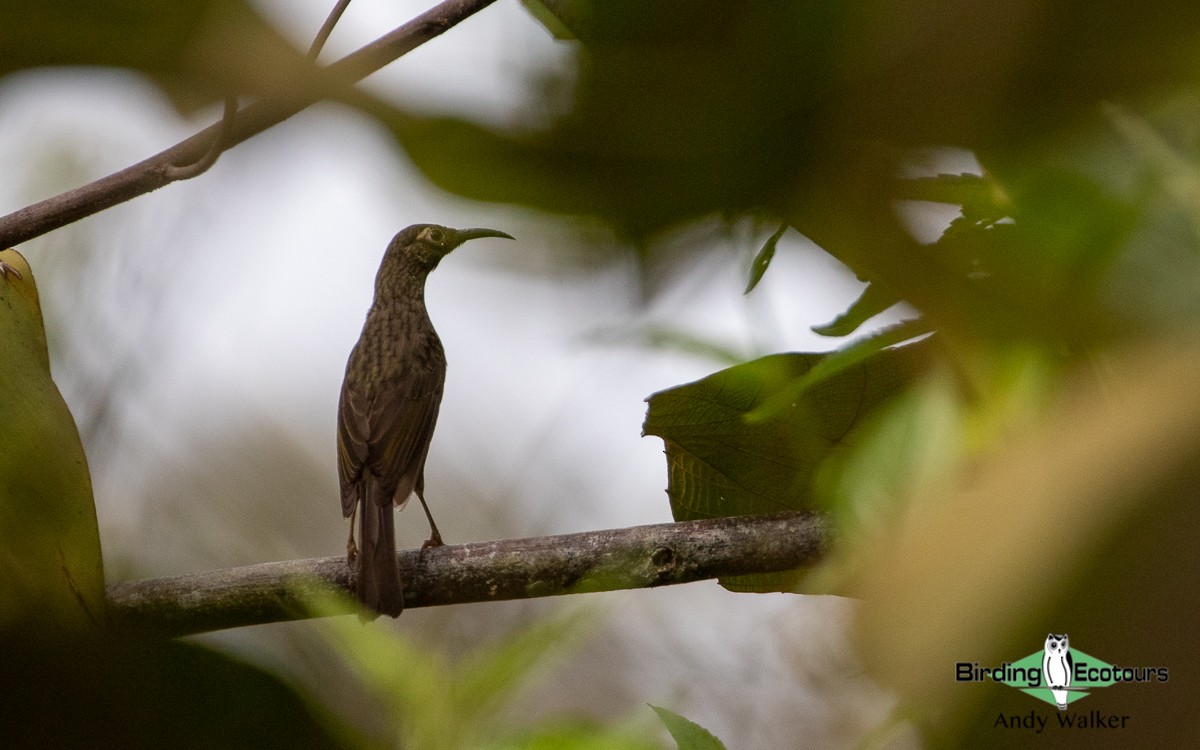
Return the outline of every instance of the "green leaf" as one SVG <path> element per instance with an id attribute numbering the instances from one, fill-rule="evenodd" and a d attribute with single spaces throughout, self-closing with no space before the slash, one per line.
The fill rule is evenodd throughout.
<path id="1" fill-rule="evenodd" d="M 555 10 L 560 7 L 561 3 L 548 3 L 543 0 L 520 0 L 528 12 L 552 34 L 557 40 L 575 40 L 576 36 L 558 14 Z"/>
<path id="2" fill-rule="evenodd" d="M 579 719 L 553 719 L 536 728 L 514 736 L 492 741 L 487 750 L 662 750 L 661 744 L 652 740 L 650 731 L 653 727 L 638 722 L 638 726 L 607 726 L 595 721 Z"/>
<path id="3" fill-rule="evenodd" d="M 842 541 L 870 539 L 893 518 L 897 510 L 940 492 L 955 478 L 966 448 L 963 423 L 962 388 L 947 372 L 935 372 L 888 403 L 887 408 L 861 435 L 854 447 L 832 458 L 823 468 L 817 480 L 819 502 L 833 517 Z"/>
<path id="4" fill-rule="evenodd" d="M 823 356 L 820 362 L 803 376 L 767 399 L 763 404 L 746 416 L 747 421 L 754 422 L 769 419 L 772 414 L 785 410 L 789 404 L 818 383 L 862 362 L 890 347 L 933 332 L 929 322 L 921 318 L 914 318 L 882 329 L 869 336 L 857 340 L 845 347 Z"/>
<path id="5" fill-rule="evenodd" d="M 762 278 L 775 254 L 778 242 L 788 228 L 787 221 L 781 223 L 779 229 L 769 237 L 756 256 L 752 264 L 749 282 L 743 294 L 749 294 L 757 285 Z"/>
<path id="6" fill-rule="evenodd" d="M 660 436 L 666 445 L 669 502 L 676 521 L 812 508 L 816 473 L 825 460 L 855 443 L 855 430 L 926 367 L 931 345 L 926 341 L 876 352 L 865 356 L 855 353 L 823 374 L 816 368 L 837 355 L 798 353 L 773 355 L 723 370 L 701 380 L 651 395 L 643 434 Z M 794 590 L 800 576 L 799 572 L 771 576 L 722 579 L 721 584 L 735 590 Z M 756 411 L 776 402 L 781 393 L 789 395 L 782 408 L 769 408 L 752 418 Z"/>
<path id="7" fill-rule="evenodd" d="M 984 206 L 997 206 L 1003 194 L 993 182 L 982 176 L 968 173 L 957 174 L 959 175 L 941 174 L 931 177 L 905 179 L 897 182 L 897 197 L 904 199 L 952 204 L 980 209 Z"/>
<path id="8" fill-rule="evenodd" d="M 649 349 L 689 354 L 713 361 L 719 364 L 730 365 L 743 362 L 749 358 L 737 350 L 705 337 L 677 329 L 659 326 L 650 326 L 643 329 L 627 330 L 612 328 L 597 331 L 587 336 L 588 343 L 615 346 L 619 345 L 642 347 Z"/>
<path id="9" fill-rule="evenodd" d="M 725 746 L 717 737 L 701 726 L 671 711 L 653 705 L 649 705 L 657 714 L 676 742 L 679 750 L 725 750 Z"/>
<path id="10" fill-rule="evenodd" d="M 352 617 L 328 617 L 320 627 L 348 665 L 385 710 L 392 731 L 400 737 L 399 746 L 419 748 L 491 747 L 502 735 L 500 718 L 529 682 L 555 658 L 578 646 L 599 619 L 594 609 L 580 607 L 569 614 L 548 617 L 493 642 L 479 644 L 457 660 L 444 648 L 433 648 L 400 631 L 363 626 Z M 312 595 L 307 605 L 315 615 L 340 611 L 341 595 L 319 592 Z"/>
<path id="11" fill-rule="evenodd" d="M 861 294 L 847 310 L 828 324 L 812 326 L 811 330 L 823 336 L 832 337 L 842 337 L 852 333 L 867 320 L 891 307 L 900 301 L 894 294 L 875 283 L 868 283 Z"/>
<path id="12" fill-rule="evenodd" d="M 887 158 L 860 158 L 865 143 L 881 144 L 881 153 L 906 154 L 911 147 L 950 143 L 1020 157 L 1072 137 L 1103 101 L 1138 101 L 1171 90 L 1188 90 L 1200 82 L 1200 69 L 1177 61 L 1196 59 L 1200 43 L 1189 31 L 1200 18 L 1200 6 L 1178 3 L 1131 15 L 1119 5 L 1066 1 L 1031 24 L 1013 26 L 1001 4 L 935 29 L 921 30 L 922 4 L 906 0 L 891 5 L 888 13 L 872 13 L 857 3 L 742 3 L 734 15 L 725 1 L 538 0 L 586 46 L 572 72 L 571 109 L 531 134 L 528 123 L 491 131 L 496 138 L 465 159 L 447 144 L 416 163 L 432 180 L 464 195 L 559 209 L 566 204 L 641 236 L 703 216 L 747 210 L 785 211 L 793 203 L 835 189 L 837 199 L 853 202 L 878 189 L 886 199 L 907 198 L 982 205 L 996 202 L 989 179 L 957 174 L 904 182 L 894 179 L 896 165 Z M 562 112 L 563 88 L 551 86 L 529 111 Z M 531 178 L 558 188 L 529 191 L 512 159 L 525 162 Z M 838 178 L 860 168 L 865 172 L 837 186 Z M 474 179 L 448 179 L 469 168 Z M 514 151 L 506 141 L 519 141 L 529 149 Z M 987 78 L 975 80 L 967 71 L 987 71 Z M 995 29 L 1012 31 L 998 44 Z M 494 147 L 498 158 L 482 153 Z"/>
<path id="13" fill-rule="evenodd" d="M 92 66 L 129 68 L 148 75 L 185 111 L 236 92 L 263 95 L 282 94 L 294 90 L 307 67 L 302 56 L 256 14 L 249 4 L 240 0 L 178 0 L 166 3 L 149 0 L 59 0 L 44 3 L 36 0 L 10 0 L 0 4 L 0 76 L 32 68 L 52 66 Z"/>
<path id="14" fill-rule="evenodd" d="M 599 620 L 595 608 L 583 607 L 566 614 L 543 618 L 495 643 L 488 644 L 467 654 L 456 669 L 458 682 L 456 697 L 463 708 L 456 716 L 462 717 L 474 714 L 489 719 L 505 705 L 549 662 L 580 645 Z"/>
<path id="15" fill-rule="evenodd" d="M 543 143 L 537 138 L 502 133 L 480 125 L 453 118 L 428 117 L 417 115 L 392 115 L 384 120 L 416 166 L 438 187 L 475 200 L 523 203 L 553 212 L 582 213 L 602 211 L 607 196 L 593 183 L 618 178 L 628 164 L 594 164 L 595 171 L 577 172 L 568 166 L 587 158 L 585 154 L 573 153 L 569 144 Z"/>
<path id="16" fill-rule="evenodd" d="M 61 632 L 100 627 L 104 622 L 104 578 L 99 534 L 88 464 L 74 419 L 52 378 L 38 291 L 30 266 L 15 249 L 0 251 L 0 400 L 0 635 L 48 628 Z"/>

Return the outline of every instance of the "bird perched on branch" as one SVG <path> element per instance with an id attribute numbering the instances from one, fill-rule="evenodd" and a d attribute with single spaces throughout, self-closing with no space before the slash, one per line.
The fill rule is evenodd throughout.
<path id="1" fill-rule="evenodd" d="M 443 392 L 446 364 L 442 344 L 429 318 L 424 299 L 425 280 L 443 257 L 468 240 L 487 237 L 513 238 L 504 232 L 488 229 L 453 229 L 436 225 L 413 225 L 399 232 L 389 244 L 376 278 L 374 299 L 359 339 L 348 360 L 338 408 L 338 460 L 343 516 L 352 517 L 347 559 L 355 568 L 355 592 L 360 601 L 376 613 L 397 617 L 404 605 L 395 538 L 393 505 L 403 507 L 414 492 L 418 496 L 430 524 L 431 536 L 424 546 L 437 546 L 443 543 L 423 495 L 423 471 Z M 360 518 L 359 546 L 354 541 L 354 514 Z"/>

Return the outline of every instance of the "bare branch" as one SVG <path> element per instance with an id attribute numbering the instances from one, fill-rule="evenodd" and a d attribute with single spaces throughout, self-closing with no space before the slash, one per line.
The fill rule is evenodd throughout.
<path id="1" fill-rule="evenodd" d="M 407 608 L 519 599 L 677 584 L 725 576 L 775 572 L 815 564 L 826 550 L 830 536 L 825 520 L 815 513 L 784 513 L 664 524 L 545 537 L 473 543 L 399 552 Z M 108 586 L 109 616 L 117 627 L 173 636 L 310 617 L 303 604 L 313 592 L 329 586 L 349 591 L 351 574 L 343 556 L 269 563 L 184 576 L 112 584 Z"/>
<path id="2" fill-rule="evenodd" d="M 217 123 L 152 157 L 81 187 L 31 205 L 0 218 L 0 248 L 14 246 L 171 183 L 169 174 L 173 165 L 191 164 L 201 159 L 220 135 L 223 124 Z M 326 70 L 347 82 L 358 81 L 440 34 L 491 4 L 496 0 L 446 0 L 384 36 L 330 65 Z M 224 145 L 227 149 L 283 121 L 316 102 L 319 93 L 287 101 L 262 101 L 240 111 Z"/>

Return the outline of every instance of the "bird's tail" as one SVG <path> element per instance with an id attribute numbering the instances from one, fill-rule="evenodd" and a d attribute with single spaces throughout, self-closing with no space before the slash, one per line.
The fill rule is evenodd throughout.
<path id="1" fill-rule="evenodd" d="M 393 505 L 390 499 L 383 503 L 378 502 L 377 494 L 368 490 L 360 501 L 361 524 L 356 576 L 356 594 L 360 601 L 368 608 L 380 614 L 396 617 L 403 611 L 404 601 L 396 549 Z"/>

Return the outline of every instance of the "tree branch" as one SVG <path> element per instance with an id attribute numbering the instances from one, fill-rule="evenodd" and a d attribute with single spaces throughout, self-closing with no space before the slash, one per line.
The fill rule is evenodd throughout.
<path id="1" fill-rule="evenodd" d="M 230 95 L 225 98 L 223 116 L 218 133 L 211 143 L 206 153 L 197 161 L 187 165 L 167 165 L 164 169 L 164 176 L 167 182 L 181 181 L 194 178 L 210 169 L 228 146 L 231 133 L 236 126 L 239 102 L 237 95 Z"/>
<path id="2" fill-rule="evenodd" d="M 172 166 L 193 163 L 201 159 L 221 132 L 222 124 L 217 123 L 156 155 L 91 183 L 26 207 L 0 218 L 0 248 L 14 246 L 161 187 L 172 182 Z M 496 0 L 446 0 L 384 36 L 330 65 L 326 70 L 348 82 L 358 81 L 440 34 L 491 4 Z M 238 112 L 235 124 L 225 136 L 224 147 L 230 148 L 298 113 L 318 100 L 316 94 L 287 101 L 261 101 Z"/>
<path id="3" fill-rule="evenodd" d="M 545 537 L 484 542 L 399 552 L 407 608 L 517 599 L 670 585 L 726 576 L 782 571 L 815 564 L 827 548 L 831 534 L 824 519 L 815 513 L 783 513 L 652 525 Z M 174 636 L 311 617 L 304 604 L 312 593 L 330 586 L 349 591 L 352 576 L 343 556 L 268 563 L 191 575 L 111 584 L 107 587 L 109 617 L 117 628 Z"/>

